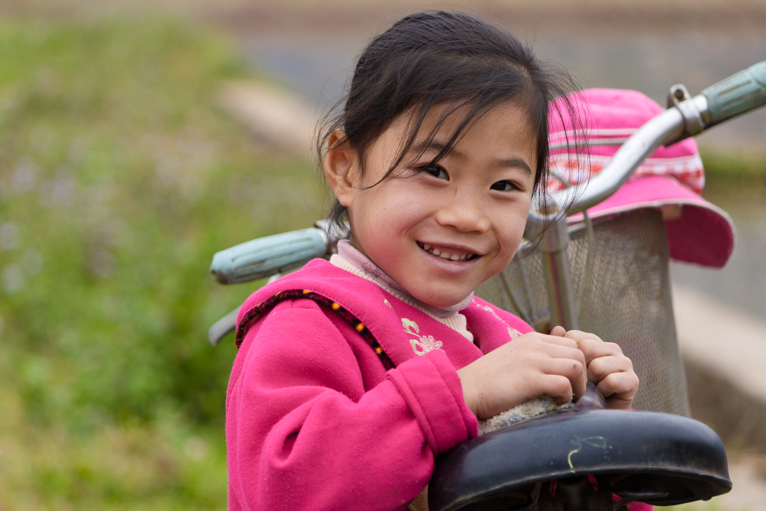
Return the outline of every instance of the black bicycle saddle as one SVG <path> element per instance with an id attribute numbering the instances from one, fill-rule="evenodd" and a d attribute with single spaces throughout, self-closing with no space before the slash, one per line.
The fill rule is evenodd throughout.
<path id="1" fill-rule="evenodd" d="M 634 501 L 657 505 L 672 505 L 710 498 L 730 491 L 732 485 L 729 478 L 726 454 L 720 438 L 708 426 L 689 418 L 665 413 L 609 410 L 603 407 L 603 397 L 592 387 L 580 403 L 567 410 L 560 410 L 510 426 L 463 443 L 437 459 L 429 486 L 428 499 L 429 511 L 478 510 L 613 509 L 613 495 L 619 496 L 623 503 Z"/>

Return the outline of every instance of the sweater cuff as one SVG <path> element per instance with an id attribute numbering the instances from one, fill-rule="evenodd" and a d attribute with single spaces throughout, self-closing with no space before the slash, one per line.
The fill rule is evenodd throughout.
<path id="1" fill-rule="evenodd" d="M 478 420 L 466 405 L 462 392 L 462 385 L 455 369 L 444 352 L 440 350 L 433 350 L 426 355 L 409 360 L 387 374 L 387 378 L 391 380 L 404 398 L 419 424 L 429 446 L 436 456 L 451 449 L 458 444 L 478 435 Z"/>

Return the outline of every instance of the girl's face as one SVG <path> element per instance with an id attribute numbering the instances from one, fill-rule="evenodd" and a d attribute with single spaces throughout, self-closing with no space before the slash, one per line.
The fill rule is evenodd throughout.
<path id="1" fill-rule="evenodd" d="M 453 133 L 465 112 L 458 110 L 444 122 L 431 143 L 425 146 L 427 137 L 442 111 L 433 108 L 426 118 L 411 150 L 394 173 L 383 181 L 369 188 L 383 177 L 396 157 L 406 131 L 407 115 L 401 116 L 369 147 L 365 174 L 361 175 L 358 156 L 348 147 L 330 151 L 325 161 L 325 173 L 340 203 L 347 207 L 354 245 L 419 301 L 436 306 L 450 306 L 462 301 L 482 283 L 501 271 L 512 259 L 521 241 L 531 200 L 536 166 L 536 141 L 524 111 L 513 104 L 503 104 L 491 110 L 473 124 L 447 155 L 435 165 L 428 165 Z M 421 149 L 425 149 L 422 155 L 413 160 Z"/>

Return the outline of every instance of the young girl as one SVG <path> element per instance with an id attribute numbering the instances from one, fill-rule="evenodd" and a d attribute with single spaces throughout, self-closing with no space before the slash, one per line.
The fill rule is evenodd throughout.
<path id="1" fill-rule="evenodd" d="M 227 395 L 227 431 L 230 509 L 405 509 L 429 482 L 436 456 L 477 435 L 477 419 L 488 418 L 544 394 L 562 405 L 583 395 L 587 379 L 596 383 L 612 408 L 629 408 L 639 383 L 630 363 L 615 344 L 605 343 L 593 335 L 556 327 L 550 335 L 536 333 L 520 319 L 473 296 L 474 289 L 508 265 L 520 244 L 532 196 L 546 178 L 549 102 L 564 91 L 559 79 L 510 34 L 464 14 L 439 12 L 407 16 L 371 42 L 358 61 L 345 107 L 323 135 L 324 174 L 337 200 L 330 219 L 350 222 L 351 237 L 329 261 L 317 260 L 255 293 L 245 302 L 238 316 L 237 343 L 239 347 Z"/>

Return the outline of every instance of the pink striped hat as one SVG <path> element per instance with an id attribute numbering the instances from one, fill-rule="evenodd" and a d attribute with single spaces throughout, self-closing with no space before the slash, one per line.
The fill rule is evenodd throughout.
<path id="1" fill-rule="evenodd" d="M 660 147 L 642 163 L 628 182 L 610 198 L 587 211 L 592 218 L 608 216 L 643 208 L 653 208 L 662 210 L 667 233 L 671 257 L 676 260 L 714 267 L 724 267 L 732 252 L 734 243 L 734 226 L 727 213 L 700 196 L 704 185 L 704 170 L 696 142 L 690 138 L 669 147 Z M 649 120 L 663 112 L 659 104 L 638 91 L 611 89 L 588 89 L 569 96 L 581 113 L 584 132 L 573 133 L 572 124 L 565 110 L 561 112 L 564 121 L 557 115 L 551 115 L 549 132 L 551 174 L 547 186 L 549 192 L 558 191 L 566 185 L 554 175 L 560 176 L 570 183 L 576 184 L 598 174 L 608 163 L 623 141 Z M 588 146 L 588 156 L 567 150 L 567 136 L 572 142 L 573 136 Z M 574 222 L 581 221 L 583 215 L 574 215 L 569 221 Z"/>

